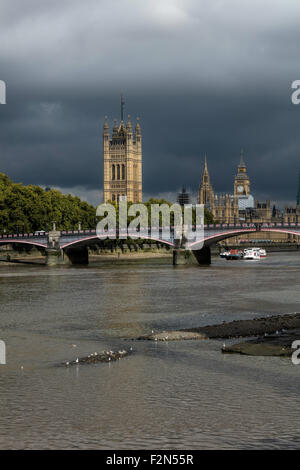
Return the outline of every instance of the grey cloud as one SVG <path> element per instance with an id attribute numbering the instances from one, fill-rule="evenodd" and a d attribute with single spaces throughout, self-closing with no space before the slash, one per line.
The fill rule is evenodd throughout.
<path id="1" fill-rule="evenodd" d="M 195 194 L 199 184 L 205 152 L 215 190 L 231 192 L 240 150 L 243 146 L 254 195 L 282 201 L 294 200 L 297 187 L 300 147 L 298 127 L 300 108 L 291 104 L 291 82 L 299 77 L 299 55 L 297 49 L 300 38 L 298 23 L 300 4 L 295 0 L 239 1 L 235 0 L 204 2 L 190 0 L 141 2 L 136 0 L 40 2 L 36 0 L 5 2 L 0 19 L 0 58 L 2 66 L 0 79 L 7 81 L 7 105 L 0 107 L 0 171 L 4 171 L 15 180 L 70 189 L 83 195 L 83 187 L 92 201 L 94 192 L 102 189 L 101 137 L 104 114 L 111 118 L 119 117 L 119 93 L 123 88 L 126 99 L 126 113 L 141 117 L 143 134 L 144 190 L 147 195 L 168 194 L 172 197 L 183 183 Z"/>

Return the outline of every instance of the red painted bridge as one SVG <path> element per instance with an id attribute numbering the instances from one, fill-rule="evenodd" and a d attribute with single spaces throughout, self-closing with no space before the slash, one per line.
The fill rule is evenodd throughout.
<path id="1" fill-rule="evenodd" d="M 154 231 L 149 228 L 140 233 L 135 233 L 137 238 L 163 243 L 187 252 L 192 251 L 200 256 L 198 261 L 201 265 L 201 253 L 208 253 L 209 247 L 223 240 L 245 234 L 257 232 L 275 232 L 300 236 L 300 224 L 292 223 L 287 224 L 281 223 L 255 223 L 241 224 L 215 224 L 193 227 L 189 230 L 199 230 L 197 240 L 184 242 L 175 239 L 176 230 L 172 226 L 168 232 L 162 228 L 158 229 L 154 227 Z M 126 233 L 118 232 L 115 238 L 113 233 L 106 231 L 100 234 L 94 229 L 87 230 L 58 231 L 15 234 L 0 234 L 0 245 L 11 244 L 15 244 L 35 246 L 45 251 L 50 258 L 58 261 L 62 258 L 72 262 L 88 261 L 87 255 L 82 253 L 87 253 L 87 247 L 109 238 L 126 239 Z"/>

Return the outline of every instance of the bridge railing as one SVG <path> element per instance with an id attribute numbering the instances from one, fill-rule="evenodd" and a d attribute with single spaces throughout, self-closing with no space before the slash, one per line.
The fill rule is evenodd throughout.
<path id="1" fill-rule="evenodd" d="M 263 228 L 300 228 L 300 223 L 267 222 L 269 223 L 261 223 L 257 224 L 253 223 L 227 223 L 205 224 L 202 228 L 205 230 L 228 229 L 248 229 Z M 36 238 L 43 238 L 48 237 L 49 233 L 47 232 L 41 233 L 31 232 L 26 233 L 8 234 L 0 234 L 0 240 L 6 239 L 11 240 L 15 239 Z M 61 236 L 96 235 L 96 227 L 95 229 L 73 230 L 64 230 L 60 232 Z M 200 225 L 193 225 L 189 228 L 193 230 L 201 227 Z M 144 234 L 151 232 L 151 227 L 146 227 Z M 152 228 L 157 229 L 162 232 L 166 229 L 163 227 L 154 227 Z M 171 225 L 170 229 L 173 234 L 176 227 L 172 226 Z M 117 228 L 116 232 L 119 236 L 120 233 L 118 229 Z"/>

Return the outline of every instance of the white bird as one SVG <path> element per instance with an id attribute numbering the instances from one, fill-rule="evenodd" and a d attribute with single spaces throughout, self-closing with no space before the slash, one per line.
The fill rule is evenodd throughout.
<path id="1" fill-rule="evenodd" d="M 225 349 L 226 348 L 226 344 L 224 342 L 223 344 L 223 348 Z"/>
<path id="2" fill-rule="evenodd" d="M 70 365 L 69 364 L 68 360 L 66 363 L 66 366 Z"/>
<path id="3" fill-rule="evenodd" d="M 77 357 L 76 359 L 76 363 L 79 363 L 79 359 Z"/>

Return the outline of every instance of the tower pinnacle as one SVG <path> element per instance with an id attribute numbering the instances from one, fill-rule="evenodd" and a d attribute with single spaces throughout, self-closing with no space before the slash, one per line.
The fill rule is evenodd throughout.
<path id="1" fill-rule="evenodd" d="M 240 162 L 239 167 L 244 167 L 246 166 L 244 160 L 244 151 L 245 150 L 241 149 L 240 158 Z"/>
<path id="2" fill-rule="evenodd" d="M 125 120 L 124 119 L 124 107 L 125 103 L 123 94 L 121 91 L 121 121 Z"/>

